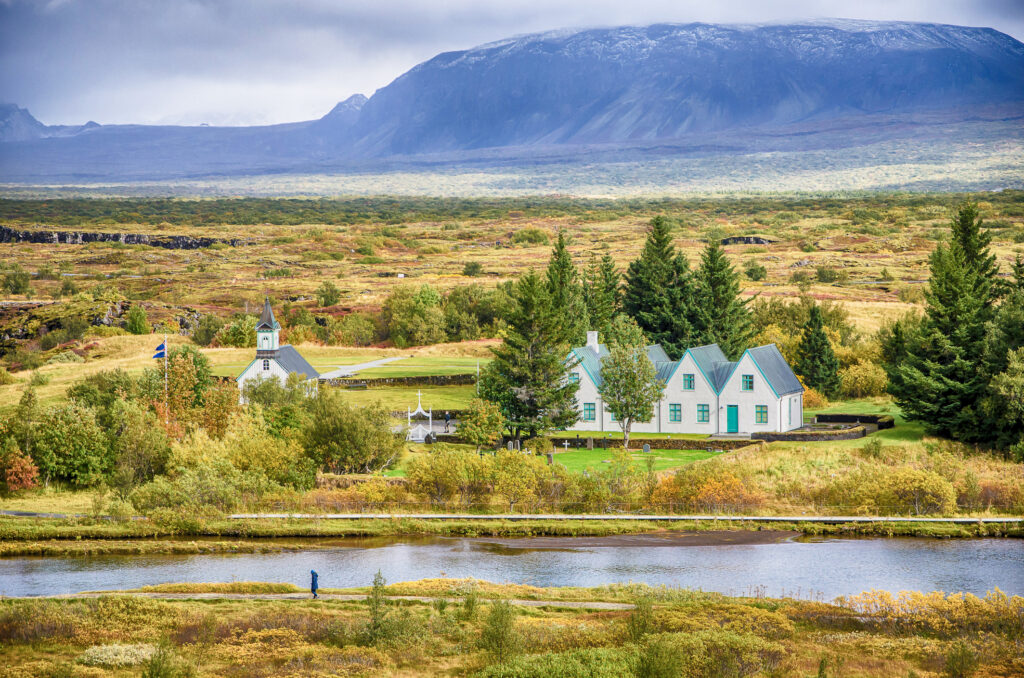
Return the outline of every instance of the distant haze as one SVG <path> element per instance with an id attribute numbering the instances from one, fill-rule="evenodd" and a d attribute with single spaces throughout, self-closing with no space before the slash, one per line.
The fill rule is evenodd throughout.
<path id="1" fill-rule="evenodd" d="M 418 0 L 171 0 L 0 0 L 0 102 L 18 103 L 46 124 L 118 123 L 248 125 L 318 118 L 352 93 L 370 95 L 413 66 L 441 52 L 462 49 L 517 34 L 566 27 L 647 24 L 658 22 L 780 22 L 827 16 L 867 19 L 936 22 L 993 28 L 1024 40 L 1024 2 L 1013 0 L 860 0 L 784 0 L 768 3 L 758 0 L 710 3 L 705 0 L 660 0 L 626 3 L 616 0 L 508 0 L 492 3 L 469 0 L 426 2 Z"/>

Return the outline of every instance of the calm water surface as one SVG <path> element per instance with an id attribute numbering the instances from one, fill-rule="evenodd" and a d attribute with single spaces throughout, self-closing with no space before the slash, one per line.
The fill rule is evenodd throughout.
<path id="1" fill-rule="evenodd" d="M 58 558 L 13 558 L 0 560 L 0 595 L 17 596 L 57 594 L 91 590 L 123 589 L 168 582 L 272 581 L 307 586 L 311 568 L 319 571 L 321 588 L 367 586 L 379 569 L 390 583 L 442 576 L 547 586 L 590 586 L 618 582 L 636 582 L 707 590 L 738 595 L 760 592 L 770 596 L 787 595 L 828 599 L 871 589 L 967 592 L 982 595 L 996 587 L 1009 594 L 1024 595 L 1024 541 L 1012 539 L 939 540 L 919 539 L 826 539 L 750 545 L 681 546 L 574 546 L 571 539 L 562 541 L 566 548 L 541 550 L 510 547 L 498 547 L 486 540 L 465 538 L 434 538 L 428 539 L 352 540 L 332 541 L 336 549 L 266 554 L 175 556 L 122 556 Z"/>

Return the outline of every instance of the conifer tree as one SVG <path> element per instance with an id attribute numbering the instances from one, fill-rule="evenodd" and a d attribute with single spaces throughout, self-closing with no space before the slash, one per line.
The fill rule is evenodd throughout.
<path id="1" fill-rule="evenodd" d="M 901 364 L 896 366 L 890 390 L 908 419 L 922 422 L 930 433 L 960 440 L 977 441 L 980 421 L 977 406 L 986 389 L 987 375 L 982 365 L 985 325 L 991 317 L 991 300 L 977 293 L 979 288 L 985 289 L 974 271 L 964 266 L 954 246 L 939 245 L 931 256 L 931 277 L 927 294 L 928 306 L 918 334 L 908 339 L 907 348 Z"/>
<path id="2" fill-rule="evenodd" d="M 590 323 L 579 273 L 566 247 L 563 231 L 559 230 L 558 237 L 550 258 L 546 278 L 547 289 L 551 299 L 552 308 L 555 314 L 561 317 L 560 326 L 564 333 L 564 341 L 571 346 L 583 345 Z"/>
<path id="3" fill-rule="evenodd" d="M 990 236 L 980 231 L 981 220 L 973 203 L 962 203 L 952 221 L 952 238 L 949 245 L 941 244 L 931 254 L 926 314 L 916 334 L 906 338 L 906 349 L 899 364 L 887 366 L 890 376 L 890 390 L 907 419 L 922 422 L 929 433 L 968 442 L 986 442 L 995 435 L 993 427 L 982 412 L 992 373 L 1002 361 L 986 350 L 987 327 L 994 315 L 993 308 L 996 263 L 988 248 Z"/>
<path id="4" fill-rule="evenodd" d="M 579 385 L 568 381 L 567 372 L 572 365 L 565 361 L 570 347 L 566 341 L 561 315 L 554 312 L 546 285 L 535 272 L 531 271 L 522 276 L 510 290 L 514 307 L 508 318 L 508 324 L 502 336 L 504 342 L 491 350 L 495 357 L 480 376 L 480 397 L 496 404 L 500 410 L 513 439 L 531 438 L 549 430 L 567 428 L 577 420 L 575 395 Z"/>
<path id="5" fill-rule="evenodd" d="M 719 242 L 712 239 L 702 253 L 701 264 L 696 273 L 698 293 L 697 302 L 700 307 L 698 337 L 698 344 L 717 343 L 730 360 L 736 360 L 750 345 L 754 334 L 750 312 L 747 307 L 748 301 L 740 298 L 739 274 L 733 268 Z"/>
<path id="6" fill-rule="evenodd" d="M 797 352 L 797 362 L 794 368 L 795 372 L 803 378 L 804 383 L 828 397 L 835 397 L 839 391 L 840 381 L 838 373 L 839 363 L 825 332 L 821 311 L 816 304 L 811 308 L 808 323 L 804 330 Z"/>
<path id="7" fill-rule="evenodd" d="M 688 347 L 695 345 L 695 323 L 697 312 L 693 302 L 695 285 L 686 257 L 676 251 L 671 239 L 671 223 L 661 215 L 651 220 L 647 238 L 639 258 L 630 263 L 625 278 L 622 306 L 624 312 L 633 317 L 651 342 L 661 344 L 671 359 L 678 360 Z"/>
<path id="8" fill-rule="evenodd" d="M 588 268 L 584 277 L 584 298 L 587 306 L 590 325 L 590 329 L 598 331 L 602 337 L 610 330 L 611 324 L 620 307 L 621 301 L 621 275 L 610 255 L 605 254 L 599 262 L 592 262 Z"/>

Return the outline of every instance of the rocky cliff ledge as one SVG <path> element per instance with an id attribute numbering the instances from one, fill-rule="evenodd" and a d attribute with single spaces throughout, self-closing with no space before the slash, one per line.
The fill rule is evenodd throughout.
<path id="1" fill-rule="evenodd" d="M 234 246 L 244 246 L 252 243 L 249 239 L 224 239 L 178 235 L 154 236 L 143 234 L 69 231 L 33 230 L 18 230 L 0 225 L 0 243 L 24 242 L 46 244 L 82 244 L 92 242 L 118 242 L 126 244 L 138 244 L 169 249 L 190 250 L 204 248 L 219 243 Z"/>

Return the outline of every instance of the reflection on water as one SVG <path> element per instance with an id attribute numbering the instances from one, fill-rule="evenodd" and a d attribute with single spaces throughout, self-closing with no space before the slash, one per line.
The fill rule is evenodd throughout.
<path id="1" fill-rule="evenodd" d="M 941 540 L 915 539 L 829 539 L 746 545 L 682 546 L 593 546 L 593 539 L 577 549 L 571 539 L 561 540 L 554 549 L 515 548 L 515 540 L 502 540 L 501 545 L 470 538 L 333 540 L 331 549 L 265 554 L 171 556 L 119 556 L 56 558 L 17 558 L 0 560 L 0 595 L 19 596 L 130 588 L 168 582 L 274 581 L 306 586 L 311 568 L 319 572 L 321 587 L 367 586 L 379 569 L 389 582 L 446 576 L 545 586 L 595 586 L 600 584 L 634 582 L 707 590 L 739 595 L 758 591 L 770 596 L 788 595 L 829 599 L 870 589 L 966 592 L 982 595 L 996 587 L 1010 594 L 1024 595 L 1024 541 L 1008 539 Z"/>

